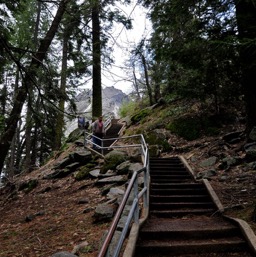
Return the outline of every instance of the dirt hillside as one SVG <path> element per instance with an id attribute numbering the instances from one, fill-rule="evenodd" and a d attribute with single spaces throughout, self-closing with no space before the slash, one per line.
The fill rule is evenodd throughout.
<path id="1" fill-rule="evenodd" d="M 50 172 L 54 165 L 73 151 L 81 147 L 70 144 L 68 148 L 58 156 L 53 157 L 46 165 L 28 174 L 24 174 L 18 177 L 7 186 L 0 190 L 0 257 L 48 257 L 59 251 L 71 251 L 78 245 L 82 243 L 86 245 L 80 253 L 79 257 L 91 257 L 96 255 L 102 236 L 111 223 L 94 223 L 93 215 L 95 207 L 104 200 L 100 190 L 95 184 L 93 178 L 80 181 L 75 180 L 72 174 L 62 179 L 44 180 L 43 176 Z M 246 220 L 256 233 L 256 226 L 253 220 L 256 192 L 256 178 L 254 169 L 244 171 L 242 163 L 223 169 L 218 162 L 214 165 L 218 173 L 209 179 L 226 210 L 226 214 Z M 228 155 L 244 158 L 244 152 L 241 146 L 245 143 L 242 139 L 233 145 L 223 144 L 222 136 L 228 133 L 241 130 L 241 127 L 225 127 L 220 135 L 213 137 L 204 137 L 198 140 L 188 141 L 173 135 L 170 139 L 173 146 L 173 151 L 163 153 L 162 157 L 177 155 L 183 155 L 196 174 L 203 170 L 197 164 L 213 155 L 220 157 Z M 14 187 L 24 181 L 38 178 L 39 183 L 34 189 L 27 193 L 22 190 L 18 190 Z M 228 178 L 223 179 L 224 175 Z"/>

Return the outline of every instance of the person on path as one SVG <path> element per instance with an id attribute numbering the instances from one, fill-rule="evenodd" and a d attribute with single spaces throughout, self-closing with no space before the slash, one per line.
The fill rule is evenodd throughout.
<path id="1" fill-rule="evenodd" d="M 104 127 L 103 118 L 102 116 L 99 116 L 97 120 L 92 124 L 93 141 L 94 145 L 93 143 L 93 149 L 97 149 L 97 146 L 95 145 L 101 146 L 102 144 L 102 140 L 101 140 L 103 137 L 105 133 Z"/>
<path id="2" fill-rule="evenodd" d="M 85 129 L 86 131 L 89 127 L 89 121 L 84 118 L 86 117 L 78 116 L 78 127 L 81 129 Z"/>
<path id="3" fill-rule="evenodd" d="M 85 118 L 80 116 L 78 116 L 78 127 L 81 129 L 83 129 L 85 124 Z"/>

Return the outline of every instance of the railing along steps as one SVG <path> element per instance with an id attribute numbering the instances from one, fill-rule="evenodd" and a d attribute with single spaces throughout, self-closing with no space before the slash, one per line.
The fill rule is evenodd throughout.
<path id="1" fill-rule="evenodd" d="M 238 226 L 218 214 L 218 208 L 212 200 L 204 184 L 200 182 L 196 182 L 189 170 L 177 156 L 170 158 L 154 158 L 150 159 L 150 173 L 151 177 L 150 200 L 150 211 L 148 219 L 140 230 L 134 257 L 141 257 L 145 256 L 150 257 L 184 256 L 188 257 L 199 256 L 209 257 L 213 256 L 218 257 L 241 256 L 251 256 L 249 247 Z"/>

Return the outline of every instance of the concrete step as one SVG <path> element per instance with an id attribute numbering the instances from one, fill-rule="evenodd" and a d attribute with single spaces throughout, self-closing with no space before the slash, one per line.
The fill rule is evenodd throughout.
<path id="1" fill-rule="evenodd" d="M 157 163 L 153 165 L 151 163 L 150 166 L 150 170 L 157 170 L 162 169 L 175 170 L 173 169 L 182 170 L 187 170 L 185 166 L 182 164 L 167 164 L 169 163 L 161 164 L 157 164 Z"/>
<path id="2" fill-rule="evenodd" d="M 204 240 L 191 240 L 187 241 L 163 240 L 162 241 L 156 240 L 147 240 L 142 244 L 138 244 L 136 250 L 137 253 L 141 255 L 138 256 L 152 256 L 152 254 L 156 254 L 153 256 L 171 256 L 179 254 L 185 254 L 208 253 L 233 252 L 238 253 L 238 257 L 240 252 L 246 251 L 246 242 L 242 239 L 237 237 L 233 237 L 227 239 L 223 238 L 212 240 L 214 241 Z"/>
<path id="3" fill-rule="evenodd" d="M 150 174 L 151 176 L 155 175 L 159 176 L 166 175 L 175 175 L 173 174 L 182 175 L 190 175 L 190 173 L 186 170 L 182 169 L 178 170 L 177 169 L 173 170 L 165 169 L 161 169 L 157 170 L 153 170 L 153 172 L 151 169 Z"/>
<path id="4" fill-rule="evenodd" d="M 165 162 L 173 164 L 174 163 L 178 163 L 180 164 L 181 162 L 179 158 L 180 157 L 173 156 L 175 157 L 163 158 L 151 157 L 150 160 L 150 164 L 161 163 L 167 163 Z"/>
<path id="5" fill-rule="evenodd" d="M 172 256 L 195 257 L 228 257 L 232 256 L 247 257 L 252 256 L 249 252 L 249 247 L 241 232 L 239 227 L 235 225 L 221 216 L 217 216 L 218 209 L 210 196 L 208 191 L 204 184 L 195 182 L 194 178 L 190 174 L 178 157 L 169 158 L 150 159 L 151 173 L 150 198 L 149 217 L 140 230 L 134 257 L 163 257 Z"/>
<path id="6" fill-rule="evenodd" d="M 181 209 L 163 210 L 152 210 L 150 211 L 150 215 L 153 217 L 163 218 L 182 217 L 192 216 L 197 215 L 212 215 L 217 212 L 217 209 L 215 208 L 187 208 L 185 209 Z"/>
<path id="7" fill-rule="evenodd" d="M 168 189 L 191 189 L 195 190 L 200 189 L 205 189 L 205 186 L 201 183 L 196 183 L 191 180 L 190 181 L 185 183 L 186 182 L 174 183 L 173 182 L 167 183 L 168 182 L 163 183 L 159 183 L 152 181 L 151 184 L 151 188 Z"/>
<path id="8" fill-rule="evenodd" d="M 210 208 L 214 208 L 215 206 L 213 202 L 159 202 L 151 202 L 150 205 L 151 210 L 180 210 L 193 208 L 197 209 Z"/>
<path id="9" fill-rule="evenodd" d="M 177 189 L 179 188 L 161 189 L 153 187 L 152 186 L 150 191 L 151 195 L 185 195 L 191 195 L 196 194 L 194 195 L 203 194 L 207 193 L 207 190 L 204 188 L 183 188 Z"/>
<path id="10" fill-rule="evenodd" d="M 184 179 L 191 179 L 191 176 L 189 174 L 179 175 L 181 174 L 176 175 L 178 174 L 172 174 L 168 175 L 151 175 L 151 178 L 154 183 L 161 182 L 167 183 L 168 181 L 171 182 L 173 181 L 171 180 L 180 180 L 184 181 Z"/>
<path id="11" fill-rule="evenodd" d="M 196 216 L 185 218 L 160 219 L 156 218 L 152 218 L 147 221 L 142 228 L 140 234 L 140 240 L 149 239 L 161 239 L 162 236 L 165 239 L 178 239 L 189 240 L 193 238 L 195 239 L 216 238 L 238 236 L 240 232 L 239 228 L 233 224 L 219 217 L 209 217 L 202 215 L 200 216 Z"/>
<path id="12" fill-rule="evenodd" d="M 180 195 L 174 194 L 176 195 L 150 195 L 151 203 L 162 203 L 179 202 L 189 202 L 194 201 L 198 202 L 198 201 L 202 202 L 211 201 L 210 195 L 204 194 L 199 195 L 201 194 L 195 195 L 197 194 L 191 195 Z"/>

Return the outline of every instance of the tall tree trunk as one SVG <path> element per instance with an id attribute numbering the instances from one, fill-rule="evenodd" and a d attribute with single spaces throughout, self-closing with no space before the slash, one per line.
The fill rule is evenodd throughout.
<path id="1" fill-rule="evenodd" d="M 68 48 L 69 37 L 69 33 L 64 33 L 63 43 L 62 52 L 62 60 L 61 79 L 60 90 L 61 94 L 61 98 L 59 102 L 59 111 L 57 115 L 56 126 L 55 131 L 56 133 L 55 138 L 55 142 L 53 146 L 53 150 L 58 150 L 61 146 L 61 141 L 63 133 L 64 121 L 64 112 L 65 100 L 66 88 L 67 68 Z"/>
<path id="2" fill-rule="evenodd" d="M 6 109 L 7 105 L 6 107 L 7 91 L 8 93 L 6 82 L 5 84 L 4 82 L 3 87 L 1 90 L 1 104 L 0 102 L 1 108 L 1 113 L 0 113 L 2 117 L 1 117 L 2 119 L 5 115 L 6 113 Z M 1 122 L 4 122 L 4 120 L 1 120 Z M 1 129 L 0 127 L 0 131 L 1 133 Z M 3 76 L 3 74 L 0 75 Z M 2 123 L 1 125 L 3 125 Z"/>
<path id="3" fill-rule="evenodd" d="M 32 148 L 32 129 L 34 121 L 33 113 L 32 109 L 33 101 L 33 92 L 32 88 L 30 89 L 29 90 L 29 96 L 27 109 L 26 118 L 26 133 L 25 131 L 26 137 L 26 148 L 25 157 L 24 168 L 25 170 L 29 170 L 32 165 L 34 165 L 34 163 L 32 163 L 31 156 L 33 155 Z M 33 40 L 35 48 L 37 47 L 38 43 L 38 35 L 40 22 L 41 10 L 41 3 L 39 0 L 37 3 L 37 15 L 35 25 Z"/>
<path id="4" fill-rule="evenodd" d="M 34 121 L 34 129 L 33 136 L 32 145 L 31 163 L 36 166 L 37 165 L 38 149 L 38 145 L 40 145 L 39 139 L 40 123 L 40 122 L 37 116 L 36 118 L 35 116 Z M 39 109 L 41 99 L 39 95 L 38 94 L 35 106 L 36 109 Z"/>
<path id="5" fill-rule="evenodd" d="M 13 138 L 11 145 L 11 149 L 9 159 L 10 163 L 6 163 L 6 173 L 7 177 L 11 177 L 20 173 L 21 172 L 22 162 L 23 151 L 25 146 L 24 140 L 25 136 L 23 135 L 24 136 L 21 135 L 22 127 L 22 121 L 20 120 L 17 127 L 16 132 Z"/>
<path id="6" fill-rule="evenodd" d="M 153 104 L 152 89 L 151 88 L 150 84 L 149 84 L 148 71 L 146 63 L 146 60 L 143 54 L 141 54 L 142 61 L 145 77 L 147 90 L 149 98 L 150 105 L 154 105 Z"/>
<path id="7" fill-rule="evenodd" d="M 11 143 L 11 147 L 10 145 L 11 151 L 10 149 L 10 154 L 7 159 L 6 164 L 6 169 L 5 176 L 9 178 L 12 178 L 14 176 L 15 172 L 15 164 L 16 158 L 17 142 L 17 138 L 16 133 Z"/>
<path id="8" fill-rule="evenodd" d="M 4 169 L 3 168 L 5 159 L 8 153 L 12 139 L 15 133 L 17 127 L 17 123 L 20 118 L 21 112 L 27 96 L 28 89 L 33 88 L 33 82 L 31 78 L 33 78 L 36 70 L 41 64 L 45 57 L 51 43 L 57 31 L 59 25 L 61 21 L 63 15 L 65 11 L 66 6 L 69 0 L 61 0 L 60 4 L 55 17 L 45 37 L 41 42 L 37 52 L 32 58 L 28 71 L 25 76 L 24 81 L 22 85 L 18 90 L 18 92 L 14 102 L 14 104 L 9 117 L 6 123 L 6 127 L 0 139 L 0 170 Z M 7 51 L 9 51 L 8 45 L 4 45 Z"/>
<path id="9" fill-rule="evenodd" d="M 240 54 L 242 73 L 242 85 L 244 89 L 246 105 L 247 113 L 247 125 L 246 130 L 248 134 L 255 125 L 256 127 L 256 88 L 255 84 L 256 72 L 256 46 L 255 42 L 256 34 L 256 8 L 255 1 L 245 0 L 244 1 L 236 0 L 236 13 L 238 28 L 240 43 Z"/>
<path id="10" fill-rule="evenodd" d="M 137 100 L 140 100 L 139 85 L 138 84 L 137 77 L 136 76 L 134 66 L 133 69 L 133 73 L 134 83 L 133 83 L 136 95 L 137 95 Z"/>
<path id="11" fill-rule="evenodd" d="M 95 0 L 93 1 L 92 12 L 92 34 L 93 54 L 92 52 L 93 58 L 93 65 L 92 86 L 92 117 L 95 118 L 101 115 L 102 115 L 102 98 L 101 77 L 101 51 L 100 30 L 100 21 L 99 17 L 100 7 L 100 0 Z"/>
<path id="12" fill-rule="evenodd" d="M 26 146 L 25 155 L 24 168 L 27 172 L 30 168 L 31 164 L 31 137 L 32 137 L 31 133 L 32 133 L 33 120 L 32 113 L 33 115 L 32 108 L 32 100 L 30 96 L 29 98 L 27 107 L 26 118 L 26 128 L 25 132 L 26 138 Z M 33 93 L 31 89 L 29 94 L 32 96 Z"/>
<path id="13" fill-rule="evenodd" d="M 9 178 L 15 174 L 14 170 L 16 170 L 15 167 L 16 160 L 17 156 L 17 150 L 20 146 L 20 142 L 18 138 L 20 134 L 20 126 L 17 126 L 16 130 L 11 143 L 9 163 L 6 163 L 6 175 L 7 173 Z M 14 89 L 13 102 L 15 98 L 18 90 L 18 88 L 20 77 L 19 70 L 17 67 L 15 79 Z M 20 155 L 19 157 L 21 157 Z"/>
<path id="14" fill-rule="evenodd" d="M 157 81 L 155 81 L 154 90 L 154 98 L 155 102 L 159 102 L 158 101 L 161 97 L 160 87 L 160 83 Z"/>

